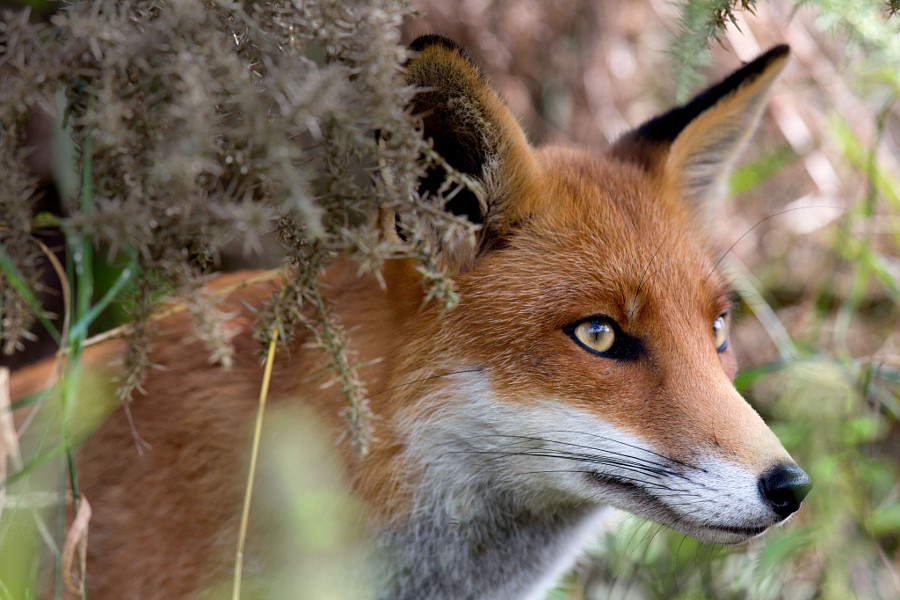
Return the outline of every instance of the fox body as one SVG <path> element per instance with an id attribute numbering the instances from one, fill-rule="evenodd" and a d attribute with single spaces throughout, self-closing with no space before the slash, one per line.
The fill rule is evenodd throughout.
<path id="1" fill-rule="evenodd" d="M 480 182 L 479 193 L 463 191 L 447 207 L 481 225 L 477 245 L 443 246 L 440 259 L 455 275 L 460 302 L 446 313 L 424 300 L 419 276 L 408 259 L 390 260 L 383 267 L 383 284 L 344 259 L 321 276 L 336 319 L 349 330 L 377 417 L 371 451 L 362 458 L 343 448 L 347 474 L 383 560 L 381 591 L 385 599 L 536 599 L 570 563 L 594 530 L 604 507 L 612 506 L 646 517 L 703 541 L 734 544 L 757 535 L 796 512 L 810 482 L 756 413 L 732 387 L 737 362 L 728 337 L 732 293 L 707 233 L 731 163 L 761 113 L 769 86 L 787 59 L 787 47 L 776 47 L 688 103 L 642 125 L 602 153 L 560 147 L 532 148 L 506 107 L 459 47 L 442 37 L 427 36 L 412 43 L 416 53 L 406 68 L 407 83 L 420 89 L 411 106 L 446 162 Z M 227 372 L 209 365 L 200 344 L 184 336 L 182 317 L 164 319 L 151 358 L 166 369 L 154 371 L 129 411 L 146 448 L 139 456 L 124 410 L 117 410 L 80 450 L 78 470 L 81 489 L 94 507 L 87 561 L 90 598 L 188 598 L 230 572 L 245 479 L 248 442 L 262 376 L 250 330 L 253 307 L 271 296 L 271 282 L 242 287 L 225 301 L 236 335 L 236 364 Z M 312 406 L 339 436 L 341 391 L 320 386 L 325 359 L 298 334 L 290 349 L 277 354 L 270 394 L 272 404 Z M 45 365 L 14 373 L 13 394 L 25 394 L 42 380 Z M 90 350 L 87 361 L 101 369 L 121 348 L 110 343 Z M 387 216 L 385 235 L 393 235 L 394 215 Z M 248 276 L 237 273 L 221 280 L 225 284 Z"/>

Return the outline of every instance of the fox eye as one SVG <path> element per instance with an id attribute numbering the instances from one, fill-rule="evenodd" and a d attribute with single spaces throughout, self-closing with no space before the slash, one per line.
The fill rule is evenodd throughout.
<path id="1" fill-rule="evenodd" d="M 608 352 L 614 345 L 616 338 L 615 332 L 611 324 L 605 321 L 596 319 L 592 319 L 583 321 L 575 326 L 572 333 L 576 340 L 595 352 L 604 353 Z"/>
<path id="2" fill-rule="evenodd" d="M 714 342 L 717 352 L 722 353 L 727 349 L 728 335 L 728 329 L 726 321 L 726 315 L 724 314 L 718 317 L 714 320 L 712 325 Z"/>
<path id="3" fill-rule="evenodd" d="M 604 319 L 594 318 L 584 320 L 572 327 L 569 333 L 580 344 L 590 350 L 604 354 L 610 351 L 616 342 L 616 334 L 615 330 L 610 322 Z"/>
<path id="4" fill-rule="evenodd" d="M 623 361 L 637 360 L 645 350 L 641 340 L 621 330 L 614 320 L 606 316 L 597 314 L 580 320 L 563 328 L 564 332 L 580 346 L 592 354 L 605 358 Z"/>

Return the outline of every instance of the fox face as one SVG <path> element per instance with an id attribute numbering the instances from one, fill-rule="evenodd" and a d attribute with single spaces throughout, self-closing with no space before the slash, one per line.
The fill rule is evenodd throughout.
<path id="1" fill-rule="evenodd" d="M 797 509 L 797 503 L 760 493 L 766 476 L 792 464 L 779 442 L 730 384 L 737 365 L 727 334 L 731 308 L 731 289 L 715 267 L 715 256 L 696 241 L 696 224 L 636 172 L 625 176 L 594 158 L 566 152 L 567 171 L 552 169 L 554 181 L 543 187 L 560 204 L 569 204 L 569 214 L 550 213 L 521 226 L 503 250 L 496 251 L 471 273 L 458 277 L 461 303 L 438 323 L 431 338 L 442 351 L 434 362 L 452 370 L 474 371 L 448 378 L 461 381 L 459 390 L 443 381 L 441 396 L 427 401 L 445 413 L 422 438 L 431 440 L 436 461 L 473 461 L 469 471 L 492 479 L 507 478 L 511 488 L 552 491 L 574 502 L 603 502 L 646 516 L 701 540 L 722 543 L 735 542 L 759 533 Z M 652 198 L 652 203 L 623 206 L 618 198 Z M 599 184 L 609 195 L 604 198 L 595 193 Z M 458 339 L 460 331 L 472 332 L 471 337 Z M 445 456 L 446 446 L 461 446 Z M 520 472 L 528 483 L 515 481 Z M 560 160 L 549 153 L 542 160 Z"/>
<path id="2" fill-rule="evenodd" d="M 732 385 L 737 363 L 728 336 L 732 293 L 707 238 L 704 212 L 719 195 L 731 161 L 758 118 L 767 89 L 787 59 L 787 47 L 777 47 L 690 102 L 625 135 L 605 156 L 562 148 L 530 149 L 521 131 L 456 44 L 431 35 L 412 44 L 420 53 L 408 69 L 411 83 L 425 89 L 414 105 L 438 136 L 434 144 L 463 171 L 480 179 L 487 191 L 457 201 L 456 210 L 483 224 L 480 246 L 468 257 L 455 256 L 461 301 L 426 337 L 439 352 L 434 364 L 469 367 L 458 392 L 461 414 L 436 417 L 452 434 L 428 433 L 433 438 L 460 436 L 446 443 L 469 447 L 478 458 L 453 458 L 486 462 L 481 473 L 501 471 L 513 479 L 517 470 L 578 501 L 602 501 L 649 517 L 703 540 L 728 544 L 755 535 L 794 512 L 808 489 L 808 479 Z M 414 345 L 416 357 L 429 356 L 429 348 Z"/>
<path id="3" fill-rule="evenodd" d="M 768 88 L 787 60 L 788 48 L 778 46 L 689 102 L 627 133 L 605 153 L 529 146 L 517 124 L 458 45 L 433 35 L 412 43 L 418 53 L 407 68 L 409 83 L 422 90 L 412 102 L 427 134 L 452 167 L 478 180 L 480 192 L 459 192 L 446 208 L 481 225 L 476 248 L 443 248 L 444 263 L 455 271 L 461 301 L 445 315 L 428 314 L 402 342 L 398 357 L 403 377 L 391 381 L 402 443 L 396 457 L 412 475 L 407 508 L 412 517 L 401 519 L 408 529 L 394 541 L 441 538 L 435 547 L 412 546 L 417 557 L 459 547 L 458 562 L 477 561 L 480 569 L 492 564 L 550 564 L 577 543 L 591 506 L 612 505 L 710 543 L 736 543 L 757 535 L 796 512 L 811 482 L 731 383 L 738 365 L 729 336 L 733 293 L 708 234 L 712 203 L 720 199 L 731 163 L 759 118 Z M 430 192 L 443 174 L 436 173 L 422 184 Z M 524 587 L 495 597 L 523 597 Z M 402 563 L 428 561 L 405 554 Z"/>

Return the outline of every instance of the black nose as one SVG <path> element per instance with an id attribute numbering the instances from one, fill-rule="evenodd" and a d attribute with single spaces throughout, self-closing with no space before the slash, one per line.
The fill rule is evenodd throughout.
<path id="1" fill-rule="evenodd" d="M 793 463 L 778 465 L 761 476 L 759 482 L 759 489 L 762 496 L 770 505 L 774 512 L 783 519 L 798 510 L 802 501 L 808 494 L 812 486 L 810 478 L 800 467 Z"/>

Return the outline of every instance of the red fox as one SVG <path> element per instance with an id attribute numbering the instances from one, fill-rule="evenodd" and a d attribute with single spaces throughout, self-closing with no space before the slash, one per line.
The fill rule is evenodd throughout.
<path id="1" fill-rule="evenodd" d="M 454 275 L 461 299 L 449 312 L 425 302 L 420 276 L 409 258 L 386 262 L 382 282 L 343 259 L 322 274 L 322 284 L 339 322 L 350 331 L 377 418 L 371 450 L 361 458 L 342 445 L 348 479 L 360 501 L 380 562 L 378 598 L 411 600 L 540 598 L 595 531 L 605 507 L 617 507 L 704 541 L 729 545 L 757 536 L 797 511 L 812 483 L 731 383 L 738 366 L 729 336 L 733 293 L 718 264 L 708 232 L 712 204 L 721 198 L 729 169 L 764 107 L 767 91 L 787 60 L 788 46 L 777 46 L 686 103 L 641 125 L 600 153 L 561 147 L 535 148 L 462 48 L 441 36 L 427 35 L 414 41 L 405 81 L 419 90 L 410 107 L 446 163 L 479 182 L 478 191 L 462 191 L 446 207 L 480 225 L 477 244 L 444 245 L 439 259 Z M 251 332 L 253 310 L 272 295 L 272 283 L 242 287 L 225 301 L 237 334 L 235 365 L 228 371 L 209 365 L 201 345 L 185 335 L 186 319 L 177 315 L 163 320 L 150 357 L 158 364 L 129 410 L 147 448 L 139 455 L 123 408 L 116 411 L 85 444 L 78 456 L 79 486 L 93 507 L 87 566 L 89 597 L 95 600 L 192 598 L 229 573 L 245 485 L 250 425 L 255 415 L 262 374 Z M 340 435 L 341 391 L 320 386 L 324 359 L 298 332 L 289 349 L 276 355 L 270 403 L 309 405 Z M 26 395 L 42 381 L 49 367 L 40 364 L 13 374 L 13 397 Z M 122 350 L 112 342 L 90 349 L 87 363 L 101 369 Z M 397 235 L 394 215 L 382 216 L 386 236 Z M 433 172 L 422 181 L 423 191 L 435 186 L 443 173 Z M 246 273 L 224 277 L 226 283 L 248 277 Z"/>

